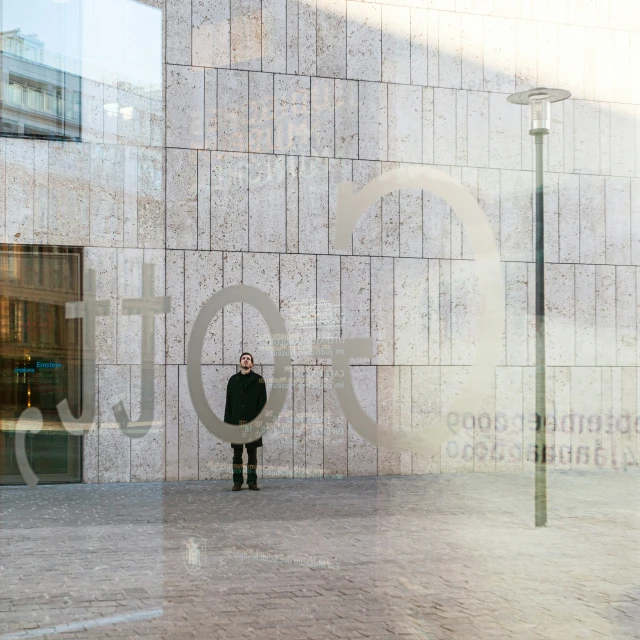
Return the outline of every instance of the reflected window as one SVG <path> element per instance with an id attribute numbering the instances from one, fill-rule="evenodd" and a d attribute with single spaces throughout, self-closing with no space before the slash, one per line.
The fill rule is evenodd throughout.
<path id="1" fill-rule="evenodd" d="M 71 140 L 81 140 L 82 81 L 81 76 L 81 0 L 68 0 L 64 2 L 52 0 L 1 0 L 0 31 L 0 134 L 7 136 Z"/>

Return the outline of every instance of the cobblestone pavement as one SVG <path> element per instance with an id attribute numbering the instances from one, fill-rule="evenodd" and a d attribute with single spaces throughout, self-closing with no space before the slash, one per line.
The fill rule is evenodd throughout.
<path id="1" fill-rule="evenodd" d="M 503 639 L 640 638 L 639 475 L 619 472 L 572 473 L 550 475 L 550 527 L 536 530 L 532 525 L 532 476 L 520 475 L 440 475 L 332 480 L 263 480 L 261 492 L 230 492 L 230 482 L 58 486 L 0 489 L 0 640 L 27 638 L 187 638 L 332 639 L 336 638 Z"/>

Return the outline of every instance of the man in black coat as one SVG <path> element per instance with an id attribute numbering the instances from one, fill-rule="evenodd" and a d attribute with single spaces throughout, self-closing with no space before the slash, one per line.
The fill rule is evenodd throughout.
<path id="1" fill-rule="evenodd" d="M 224 421 L 230 424 L 242 425 L 252 421 L 260 414 L 267 401 L 266 385 L 264 379 L 258 374 L 251 370 L 254 365 L 253 356 L 245 351 L 240 358 L 240 371 L 232 376 L 228 381 Z M 262 446 L 262 437 L 245 444 L 248 456 L 247 473 L 247 483 L 250 490 L 259 490 L 257 483 L 257 448 Z M 243 444 L 231 443 L 234 451 L 233 460 L 233 491 L 240 491 L 244 480 L 243 473 Z"/>

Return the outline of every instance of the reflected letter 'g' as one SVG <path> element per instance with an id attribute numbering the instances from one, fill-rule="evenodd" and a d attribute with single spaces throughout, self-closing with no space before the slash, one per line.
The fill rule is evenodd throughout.
<path id="1" fill-rule="evenodd" d="M 191 334 L 187 354 L 187 380 L 192 403 L 200 420 L 211 433 L 224 441 L 240 444 L 252 441 L 262 436 L 275 421 L 284 404 L 289 386 L 290 372 L 290 356 L 285 324 L 278 309 L 265 293 L 254 287 L 243 285 L 235 285 L 217 292 L 207 300 L 196 317 Z M 215 315 L 227 305 L 238 302 L 250 304 L 260 312 L 266 322 L 274 344 L 278 336 L 284 336 L 283 344 L 274 356 L 274 379 L 280 381 L 284 380 L 285 384 L 274 385 L 269 395 L 267 403 L 256 419 L 239 429 L 237 425 L 231 425 L 219 419 L 209 405 L 203 386 L 201 356 L 207 330 Z"/>

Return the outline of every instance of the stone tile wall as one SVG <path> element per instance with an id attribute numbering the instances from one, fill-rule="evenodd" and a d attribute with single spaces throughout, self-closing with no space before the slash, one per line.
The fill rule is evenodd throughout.
<path id="1" fill-rule="evenodd" d="M 340 411 L 327 358 L 313 358 L 308 347 L 294 348 L 291 391 L 277 427 L 266 436 L 260 460 L 263 476 L 307 476 L 509 471 L 532 467 L 534 388 L 533 150 L 526 111 L 506 102 L 507 94 L 539 85 L 569 87 L 573 98 L 552 108 L 553 123 L 545 155 L 549 439 L 556 468 L 637 467 L 638 450 L 638 270 L 640 266 L 640 10 L 634 0 L 415 0 L 407 3 L 291 0 L 166 0 L 165 13 L 165 93 L 137 99 L 117 87 L 86 82 L 83 106 L 83 144 L 0 138 L 0 228 L 6 242 L 84 245 L 87 263 L 98 271 L 98 295 L 116 300 L 139 296 L 142 262 L 156 263 L 156 291 L 172 297 L 172 311 L 156 324 L 156 426 L 144 439 L 131 440 L 118 431 L 111 408 L 120 399 L 135 417 L 140 403 L 140 319 L 113 312 L 98 323 L 98 420 L 85 440 L 85 481 L 94 482 L 230 478 L 231 448 L 207 433 L 190 403 L 185 370 L 187 339 L 202 303 L 221 287 L 243 282 L 261 288 L 279 306 L 291 336 L 302 341 L 340 331 L 343 337 L 374 337 L 374 356 L 354 361 L 351 376 L 368 415 L 400 429 L 414 429 L 441 412 L 446 416 L 474 360 L 479 305 L 473 256 L 463 227 L 445 203 L 429 193 L 409 189 L 389 194 L 370 207 L 355 229 L 349 251 L 337 251 L 334 240 L 337 185 L 351 180 L 358 188 L 394 167 L 431 164 L 463 183 L 479 201 L 493 227 L 503 263 L 506 311 L 502 350 L 485 414 L 448 417 L 457 435 L 435 452 L 380 451 L 360 437 Z M 243 348 L 255 352 L 262 375 L 269 376 L 273 359 L 263 342 L 267 327 L 254 308 L 230 305 L 213 320 L 202 355 L 210 403 L 222 415 L 225 386 Z M 340 327 L 306 325 L 299 309 L 314 303 L 340 305 Z M 115 93 L 119 102 L 133 107 L 133 118 L 108 118 L 103 107 Z"/>

